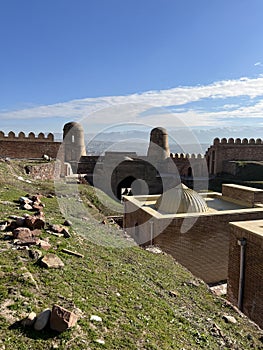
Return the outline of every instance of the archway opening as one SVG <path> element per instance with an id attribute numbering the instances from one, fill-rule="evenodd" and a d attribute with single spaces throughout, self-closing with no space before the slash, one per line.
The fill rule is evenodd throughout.
<path id="1" fill-rule="evenodd" d="M 117 197 L 120 201 L 122 197 L 124 195 L 133 195 L 132 190 L 132 184 L 136 179 L 136 178 L 132 176 L 129 176 L 125 178 L 120 182 L 119 183 L 117 187 Z"/>

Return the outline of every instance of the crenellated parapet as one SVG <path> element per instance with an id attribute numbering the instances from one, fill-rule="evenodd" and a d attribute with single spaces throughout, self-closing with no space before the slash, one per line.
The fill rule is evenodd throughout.
<path id="1" fill-rule="evenodd" d="M 260 138 L 256 139 L 252 138 L 248 140 L 247 138 L 239 139 L 241 138 L 232 139 L 234 138 L 228 138 L 230 139 L 223 138 L 220 140 L 219 138 L 215 138 L 213 142 L 213 145 L 261 145 L 263 144 L 263 140 Z"/>
<path id="2" fill-rule="evenodd" d="M 170 157 L 173 159 L 182 159 L 180 160 L 189 159 L 200 159 L 204 158 L 204 155 L 200 154 L 196 154 L 192 153 L 194 154 L 184 153 L 170 153 Z"/>
<path id="3" fill-rule="evenodd" d="M 222 173 L 230 173 L 230 162 L 237 161 L 263 161 L 263 140 L 260 138 L 257 139 L 251 138 L 250 139 L 246 138 L 240 139 L 242 138 L 228 138 L 230 139 L 225 138 L 219 139 L 220 138 L 215 138 L 212 145 L 211 145 L 206 152 L 205 157 L 207 161 L 209 172 L 212 175 L 216 175 Z"/>
<path id="4" fill-rule="evenodd" d="M 16 137 L 16 134 L 12 131 L 11 131 L 6 135 L 5 136 L 4 132 L 0 131 L 0 141 L 13 141 L 11 142 L 18 141 L 24 141 L 28 142 L 32 141 L 37 142 L 53 142 L 54 140 L 54 135 L 51 133 L 49 133 L 46 137 L 41 131 L 36 137 L 35 133 L 31 132 L 30 132 L 27 137 L 24 132 L 20 131 Z"/>
<path id="5" fill-rule="evenodd" d="M 58 158 L 60 159 L 64 159 L 63 151 L 63 147 L 61 147 L 61 142 L 54 141 L 54 136 L 51 132 L 46 136 L 42 131 L 38 135 L 30 131 L 27 135 L 22 131 L 16 134 L 12 131 L 5 135 L 3 131 L 0 131 L 0 158 L 23 159 L 42 159 L 43 155 L 46 155 L 54 159 Z M 61 152 L 58 154 L 59 150 Z"/>

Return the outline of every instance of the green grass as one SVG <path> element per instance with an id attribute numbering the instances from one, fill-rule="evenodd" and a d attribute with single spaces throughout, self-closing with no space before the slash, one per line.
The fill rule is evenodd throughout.
<path id="1" fill-rule="evenodd" d="M 81 186 L 77 190 L 84 202 L 78 202 L 76 197 L 49 198 L 43 197 L 43 201 L 46 205 L 45 214 L 48 221 L 52 223 L 63 223 L 65 215 L 60 213 L 60 207 L 64 208 L 75 222 L 69 239 L 59 238 L 43 233 L 43 237 L 49 237 L 52 249 L 65 263 L 65 267 L 60 270 L 43 269 L 37 262 L 29 258 L 27 252 L 14 250 L 0 233 L 0 303 L 0 349 L 111 349 L 156 349 L 160 350 L 179 349 L 263 349 L 263 344 L 260 340 L 262 333 L 245 318 L 236 313 L 227 303 L 211 294 L 206 285 L 177 263 L 168 255 L 163 254 L 159 255 L 152 254 L 128 242 L 114 226 L 100 224 L 106 210 L 98 201 L 95 208 L 89 204 L 95 204 L 93 188 Z M 55 303 L 81 314 L 76 327 L 59 335 L 48 330 L 39 332 L 14 325 L 15 320 L 20 320 L 30 311 L 39 312 Z M 29 184 L 18 181 L 8 183 L 0 181 L 0 200 L 13 202 L 26 193 L 40 192 L 46 195 L 54 190 L 50 182 Z M 6 218 L 11 213 L 22 213 L 15 205 L 8 205 L 0 203 L 0 219 Z M 83 254 L 85 258 L 79 258 L 62 253 L 63 247 Z M 235 316 L 237 324 L 226 324 L 222 317 L 224 313 Z M 90 321 L 90 315 L 99 315 L 103 321 L 98 323 Z M 23 278 L 23 274 L 27 271 L 31 273 L 36 283 Z M 97 344 L 96 339 L 104 339 L 105 345 Z M 88 221 L 82 221 L 82 214 L 89 217 Z M 2 308 L 8 300 L 8 306 Z M 0 165 L 0 173 L 2 167 L 5 163 Z M 220 328 L 219 334 L 215 329 Z"/>

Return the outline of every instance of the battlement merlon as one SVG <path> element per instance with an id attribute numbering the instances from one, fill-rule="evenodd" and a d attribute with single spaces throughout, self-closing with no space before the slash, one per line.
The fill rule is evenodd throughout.
<path id="1" fill-rule="evenodd" d="M 181 153 L 170 153 L 170 157 L 173 159 L 203 159 L 204 157 L 204 155 L 200 154 L 201 153 L 197 154 Z"/>
<path id="2" fill-rule="evenodd" d="M 12 131 L 11 131 L 6 135 L 5 136 L 4 132 L 0 131 L 0 141 L 24 141 L 28 142 L 32 141 L 37 142 L 54 142 L 54 135 L 51 133 L 49 133 L 46 137 L 41 131 L 36 137 L 35 133 L 31 132 L 30 132 L 27 137 L 24 132 L 20 131 L 16 137 L 16 134 Z"/>
<path id="3" fill-rule="evenodd" d="M 263 144 L 263 140 L 260 138 L 256 139 L 252 138 L 248 140 L 247 138 L 243 138 L 242 140 L 239 138 L 233 139 L 235 138 L 228 138 L 230 139 L 223 138 L 220 140 L 219 138 L 215 138 L 213 142 L 213 145 L 261 145 Z"/>

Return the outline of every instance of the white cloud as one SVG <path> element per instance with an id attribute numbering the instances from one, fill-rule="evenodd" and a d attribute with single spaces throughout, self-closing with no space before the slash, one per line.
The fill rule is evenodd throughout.
<path id="1" fill-rule="evenodd" d="M 225 109 L 230 109 L 237 108 L 240 106 L 237 104 L 225 104 L 225 106 L 224 104 L 222 108 Z"/>
<path id="2" fill-rule="evenodd" d="M 225 110 L 220 110 L 216 112 L 212 112 L 208 110 L 201 111 L 188 109 L 184 112 L 176 113 L 170 113 L 166 110 L 160 115 L 160 113 L 154 113 L 142 117 L 141 113 L 155 107 L 181 106 L 187 103 L 199 101 L 203 99 L 223 99 L 231 97 L 236 97 L 247 96 L 252 99 L 256 97 L 263 96 L 263 76 L 252 79 L 244 77 L 236 80 L 230 80 L 220 81 L 207 85 L 199 86 L 182 86 L 167 90 L 155 91 L 150 91 L 139 94 L 133 94 L 125 96 L 112 96 L 96 98 L 88 98 L 76 100 L 50 105 L 46 105 L 14 111 L 5 112 L 0 112 L 0 119 L 32 119 L 36 120 L 40 118 L 53 117 L 74 120 L 85 120 L 91 125 L 96 125 L 99 127 L 104 127 L 110 124 L 126 122 L 144 122 L 153 125 L 172 125 L 179 120 L 183 120 L 187 124 L 192 126 L 201 125 L 218 125 L 221 119 L 232 117 L 246 117 L 257 118 L 263 116 L 263 101 L 257 102 L 253 106 L 245 107 L 241 105 L 224 105 Z"/>
<path id="3" fill-rule="evenodd" d="M 263 66 L 261 62 L 259 62 L 261 61 L 257 62 L 253 65 L 256 66 Z"/>

